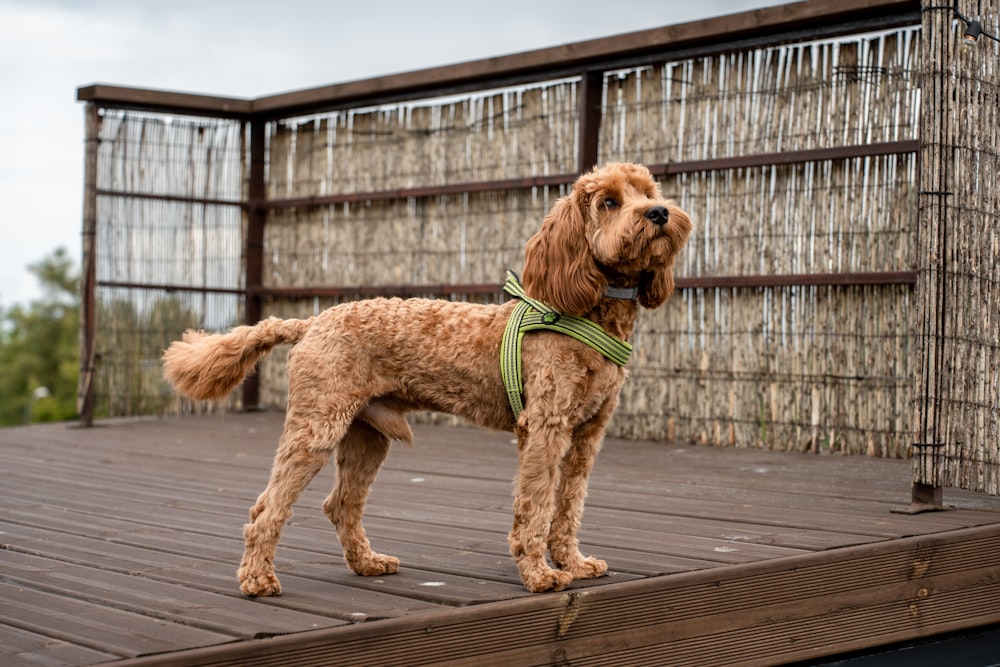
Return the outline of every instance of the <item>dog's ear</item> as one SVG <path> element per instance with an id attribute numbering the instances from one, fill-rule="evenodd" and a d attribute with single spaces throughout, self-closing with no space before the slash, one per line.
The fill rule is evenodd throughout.
<path id="1" fill-rule="evenodd" d="M 669 221 L 666 229 L 670 242 L 670 248 L 669 261 L 665 267 L 654 272 L 643 272 L 640 279 L 638 301 L 643 307 L 649 309 L 654 309 L 660 306 L 673 292 L 675 285 L 673 274 L 674 261 L 677 254 L 686 243 L 692 229 L 692 224 L 687 214 L 674 206 L 669 207 Z"/>
<path id="2" fill-rule="evenodd" d="M 647 309 L 654 309 L 662 305 L 674 290 L 674 284 L 672 266 L 672 261 L 670 267 L 654 272 L 642 272 L 640 279 L 638 298 L 640 305 Z"/>
<path id="3" fill-rule="evenodd" d="M 583 316 L 596 305 L 607 287 L 606 280 L 595 263 L 588 243 L 584 215 L 588 205 L 582 188 L 575 187 L 569 195 L 558 200 L 543 222 L 541 230 L 528 241 L 525 253 L 525 262 L 522 278 L 526 294 L 548 304 L 562 313 Z"/>

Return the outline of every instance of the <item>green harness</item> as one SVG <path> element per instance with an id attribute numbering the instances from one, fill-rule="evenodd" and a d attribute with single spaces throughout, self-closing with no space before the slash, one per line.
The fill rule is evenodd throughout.
<path id="1" fill-rule="evenodd" d="M 521 369 L 521 353 L 523 334 L 528 331 L 543 330 L 554 331 L 568 335 L 588 345 L 619 366 L 624 366 L 630 358 L 632 347 L 629 343 L 606 333 L 603 328 L 589 319 L 560 313 L 542 302 L 527 296 L 516 275 L 508 269 L 504 292 L 520 300 L 507 323 L 501 342 L 500 361 L 502 379 L 516 420 L 523 410 L 523 387 Z"/>

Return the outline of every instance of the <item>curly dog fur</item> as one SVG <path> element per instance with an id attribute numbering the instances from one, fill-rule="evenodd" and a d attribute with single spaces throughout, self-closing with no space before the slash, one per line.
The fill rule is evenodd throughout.
<path id="1" fill-rule="evenodd" d="M 361 521 L 369 490 L 393 440 L 413 442 L 405 412 L 424 409 L 459 415 L 487 428 L 513 431 L 517 436 L 519 456 L 509 546 L 524 584 L 529 591 L 561 590 L 574 579 L 599 577 L 607 571 L 606 562 L 580 554 L 577 533 L 581 520 L 588 478 L 627 372 L 575 339 L 553 332 L 532 333 L 523 340 L 524 413 L 515 421 L 500 377 L 499 343 L 514 301 L 499 306 L 416 299 L 372 299 L 335 306 L 308 320 L 270 319 L 221 334 L 188 331 L 163 354 L 165 375 L 178 391 L 197 400 L 226 396 L 274 345 L 289 342 L 287 415 L 268 484 L 250 511 L 250 522 L 244 526 L 245 552 L 237 575 L 244 595 L 278 595 L 282 591 L 274 570 L 275 549 L 282 529 L 302 491 L 334 454 L 337 480 L 322 508 L 335 526 L 348 566 L 360 575 L 384 575 L 397 571 L 399 559 L 372 551 Z M 672 267 L 692 228 L 688 216 L 663 196 L 646 168 L 635 164 L 610 164 L 579 177 L 569 194 L 559 200 L 527 245 L 522 280 L 526 293 L 562 312 L 591 319 L 622 340 L 630 338 L 639 307 L 658 308 L 674 289 Z M 638 288 L 637 300 L 608 297 L 608 287 Z"/>

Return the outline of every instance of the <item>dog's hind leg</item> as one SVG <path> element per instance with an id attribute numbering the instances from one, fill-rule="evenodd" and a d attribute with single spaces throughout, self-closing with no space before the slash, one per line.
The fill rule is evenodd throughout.
<path id="1" fill-rule="evenodd" d="M 585 557 L 580 553 L 577 535 L 581 522 L 587 490 L 588 478 L 601 446 L 607 419 L 596 419 L 578 428 L 574 434 L 573 443 L 562 462 L 560 483 L 556 495 L 556 505 L 553 520 L 549 530 L 548 543 L 551 559 L 558 568 L 572 575 L 574 579 L 597 578 L 607 572 L 607 562 L 591 557 Z M 606 413 L 610 416 L 613 408 Z"/>
<path id="2" fill-rule="evenodd" d="M 310 481 L 325 465 L 330 455 L 330 448 L 314 448 L 317 438 L 308 422 L 289 416 L 273 464 L 269 482 L 250 511 L 250 523 L 244 525 L 245 549 L 238 575 L 242 592 L 248 596 L 281 595 L 281 586 L 274 572 L 275 551 L 283 527 L 292 514 L 292 507 Z"/>
<path id="3" fill-rule="evenodd" d="M 336 528 L 347 564 L 356 574 L 368 576 L 390 574 L 397 571 L 399 563 L 398 558 L 376 553 L 372 550 L 362 524 L 362 519 L 368 494 L 378 472 L 388 453 L 390 439 L 367 423 L 357 420 L 351 426 L 346 436 L 336 446 L 336 483 L 322 508 Z"/>

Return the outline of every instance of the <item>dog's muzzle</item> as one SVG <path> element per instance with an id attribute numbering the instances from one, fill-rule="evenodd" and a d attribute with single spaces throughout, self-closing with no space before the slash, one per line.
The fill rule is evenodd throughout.
<path id="1" fill-rule="evenodd" d="M 656 225 L 661 227 L 667 223 L 669 218 L 669 213 L 666 207 L 657 205 L 650 208 L 644 213 L 644 217 Z"/>

